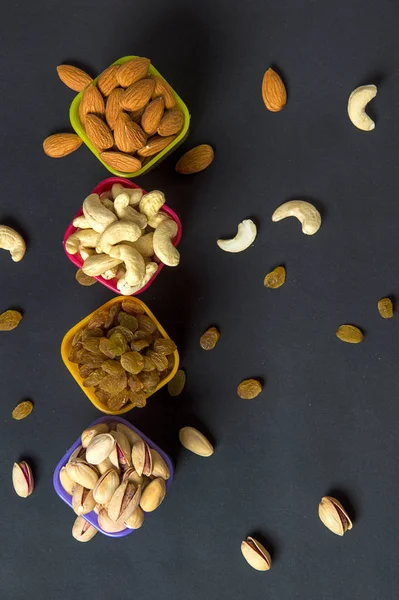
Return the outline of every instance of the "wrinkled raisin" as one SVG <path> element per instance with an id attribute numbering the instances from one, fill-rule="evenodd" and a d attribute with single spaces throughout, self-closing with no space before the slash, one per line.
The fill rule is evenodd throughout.
<path id="1" fill-rule="evenodd" d="M 154 391 L 160 380 L 159 374 L 156 370 L 149 372 L 141 372 L 138 376 L 143 385 L 144 392 L 151 393 Z"/>
<path id="2" fill-rule="evenodd" d="M 104 323 L 104 328 L 107 329 L 111 327 L 113 325 L 117 323 L 117 317 L 120 310 L 120 306 L 119 303 L 114 303 L 109 310 L 109 313 L 107 318 L 105 322 Z"/>
<path id="3" fill-rule="evenodd" d="M 144 362 L 143 371 L 148 371 L 146 372 L 152 371 L 156 369 L 156 367 L 153 361 L 147 356 L 143 356 Z"/>
<path id="4" fill-rule="evenodd" d="M 88 287 L 93 285 L 97 282 L 95 278 L 85 274 L 80 268 L 76 272 L 75 277 L 76 281 L 81 285 L 85 287 Z"/>
<path id="5" fill-rule="evenodd" d="M 144 392 L 130 392 L 129 397 L 130 401 L 132 402 L 133 406 L 138 408 L 142 408 L 146 406 L 146 396 Z"/>
<path id="6" fill-rule="evenodd" d="M 125 373 L 121 376 L 106 375 L 99 384 L 99 388 L 111 394 L 111 395 L 116 394 L 122 391 L 127 385 L 127 377 Z"/>
<path id="7" fill-rule="evenodd" d="M 91 375 L 94 371 L 95 369 L 86 365 L 82 364 L 84 365 L 80 365 L 79 370 L 79 375 L 84 379 L 85 379 Z"/>
<path id="8" fill-rule="evenodd" d="M 105 373 L 116 376 L 119 376 L 124 374 L 124 370 L 121 364 L 116 360 L 107 360 L 102 363 L 102 369 Z"/>
<path id="9" fill-rule="evenodd" d="M 132 299 L 126 299 L 122 301 L 122 308 L 125 312 L 134 316 L 138 315 L 139 314 L 143 314 L 144 312 L 143 308 L 135 301 Z"/>
<path id="10" fill-rule="evenodd" d="M 22 319 L 22 315 L 20 312 L 13 310 L 8 310 L 1 314 L 0 315 L 0 331 L 9 331 L 15 329 L 19 324 Z"/>
<path id="11" fill-rule="evenodd" d="M 143 370 L 144 364 L 144 357 L 140 353 L 131 351 L 133 352 L 127 352 L 121 356 L 121 364 L 124 369 L 128 372 L 134 375 L 138 374 Z"/>
<path id="12" fill-rule="evenodd" d="M 162 371 L 167 369 L 168 367 L 168 361 L 167 357 L 163 354 L 161 354 L 152 350 L 148 350 L 147 353 L 147 357 L 151 359 L 155 366 L 158 371 Z"/>
<path id="13" fill-rule="evenodd" d="M 72 347 L 69 353 L 68 358 L 71 362 L 76 363 L 80 363 L 81 359 L 85 352 L 84 348 L 80 346 L 76 345 L 75 347 Z"/>
<path id="14" fill-rule="evenodd" d="M 95 312 L 89 321 L 87 325 L 88 328 L 90 329 L 103 327 L 105 323 L 106 323 L 109 316 L 109 309 L 100 309 Z"/>
<path id="15" fill-rule="evenodd" d="M 136 375 L 129 375 L 128 378 L 128 385 L 131 391 L 134 392 L 138 392 L 142 390 L 143 388 L 143 384 L 140 380 Z"/>
<path id="16" fill-rule="evenodd" d="M 204 332 L 200 339 L 200 346 L 205 350 L 210 350 L 214 348 L 219 340 L 220 334 L 216 327 L 211 327 L 206 331 Z"/>
<path id="17" fill-rule="evenodd" d="M 144 339 L 140 339 L 138 340 L 133 340 L 130 344 L 131 349 L 138 352 L 142 351 L 144 348 L 149 347 L 149 343 L 148 340 Z"/>
<path id="18" fill-rule="evenodd" d="M 384 319 L 388 319 L 393 317 L 393 304 L 392 300 L 388 297 L 387 297 L 380 299 L 378 303 L 378 309 L 379 313 Z"/>
<path id="19" fill-rule="evenodd" d="M 116 356 L 120 356 L 126 352 L 128 345 L 125 337 L 120 331 L 116 331 L 110 336 L 109 341 L 110 342 L 109 346 L 110 350 L 114 352 Z"/>
<path id="20" fill-rule="evenodd" d="M 85 328 L 82 333 L 82 343 L 90 338 L 97 337 L 101 337 L 105 334 L 103 334 L 103 330 L 100 328 L 93 328 L 91 329 Z"/>
<path id="21" fill-rule="evenodd" d="M 155 324 L 149 316 L 144 314 L 139 314 L 138 316 L 137 314 L 137 319 L 139 327 L 139 329 L 144 331 L 148 333 L 152 333 L 156 330 L 156 326 Z"/>
<path id="22" fill-rule="evenodd" d="M 107 338 L 101 338 L 99 344 L 99 350 L 106 356 L 111 359 L 114 359 L 116 355 L 114 351 L 111 347 L 110 344 L 110 340 Z"/>
<path id="23" fill-rule="evenodd" d="M 97 337 L 93 337 L 88 339 L 83 342 L 83 348 L 88 351 L 97 354 L 101 353 L 101 351 L 99 348 L 99 346 L 101 338 Z"/>
<path id="24" fill-rule="evenodd" d="M 121 311 L 118 316 L 118 322 L 121 326 L 125 327 L 133 332 L 137 331 L 138 325 L 138 321 L 136 317 L 127 313 L 123 311 Z"/>
<path id="25" fill-rule="evenodd" d="M 154 341 L 153 347 L 156 352 L 166 355 L 170 355 L 171 354 L 177 349 L 175 344 L 171 339 L 167 338 L 161 338 Z"/>
<path id="26" fill-rule="evenodd" d="M 88 377 L 84 379 L 83 384 L 84 387 L 92 387 L 96 386 L 101 382 L 104 377 L 104 373 L 102 369 L 98 369 L 94 371 L 88 376 Z"/>
<path id="27" fill-rule="evenodd" d="M 74 347 L 81 343 L 82 341 L 83 329 L 80 329 L 75 333 L 73 338 L 72 341 L 72 347 Z"/>
<path id="28" fill-rule="evenodd" d="M 267 274 L 264 279 L 264 286 L 271 289 L 276 289 L 280 287 L 285 283 L 286 277 L 286 269 L 282 266 L 278 266 L 272 271 Z"/>
<path id="29" fill-rule="evenodd" d="M 262 387 L 261 383 L 257 380 L 253 379 L 248 379 L 243 381 L 238 385 L 237 392 L 240 398 L 245 399 L 253 399 L 259 395 L 262 391 Z"/>
<path id="30" fill-rule="evenodd" d="M 110 397 L 107 402 L 108 408 L 116 411 L 121 409 L 130 399 L 130 392 L 126 389 L 125 389 L 120 392 Z"/>
<path id="31" fill-rule="evenodd" d="M 114 333 L 118 332 L 122 334 L 128 343 L 130 343 L 134 338 L 134 333 L 129 329 L 120 325 L 118 325 L 108 331 L 107 336 L 109 339 Z"/>

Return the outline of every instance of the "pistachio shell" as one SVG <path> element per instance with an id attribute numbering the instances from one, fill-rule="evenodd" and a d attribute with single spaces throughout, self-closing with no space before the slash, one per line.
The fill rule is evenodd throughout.
<path id="1" fill-rule="evenodd" d="M 343 536 L 346 531 L 352 529 L 352 522 L 342 505 L 338 500 L 330 496 L 326 496 L 321 499 L 318 510 L 319 516 L 320 519 L 325 526 L 336 535 Z"/>
<path id="2" fill-rule="evenodd" d="M 166 493 L 166 485 L 164 479 L 160 478 L 156 478 L 150 482 L 144 490 L 141 497 L 140 504 L 141 508 L 146 512 L 151 512 L 155 510 L 161 504 L 165 497 Z"/>
<path id="3" fill-rule="evenodd" d="M 130 467 L 124 472 L 123 477 L 123 481 L 127 480 L 131 483 L 135 484 L 136 486 L 141 485 L 142 485 L 144 480 L 143 476 L 138 475 L 138 474 L 134 468 L 135 467 Z"/>
<path id="4" fill-rule="evenodd" d="M 104 433 L 108 433 L 109 429 L 107 424 L 103 423 L 98 423 L 84 430 L 81 436 L 81 439 L 83 448 L 87 448 L 90 443 L 95 436 Z"/>
<path id="5" fill-rule="evenodd" d="M 66 468 L 67 473 L 70 479 L 88 489 L 93 489 L 99 477 L 97 469 L 92 465 L 80 460 L 75 460 L 67 463 Z"/>
<path id="6" fill-rule="evenodd" d="M 170 472 L 169 468 L 167 464 L 160 454 L 154 449 L 150 449 L 150 452 L 152 460 L 152 470 L 151 475 L 155 477 L 160 477 L 165 480 L 168 480 L 170 477 Z"/>
<path id="7" fill-rule="evenodd" d="M 98 515 L 98 523 L 101 529 L 109 533 L 118 532 L 122 531 L 127 528 L 123 522 L 115 522 L 110 519 L 106 509 L 101 509 Z"/>
<path id="8" fill-rule="evenodd" d="M 113 465 L 109 459 L 109 458 L 107 458 L 96 466 L 100 474 L 101 476 L 114 466 Z"/>
<path id="9" fill-rule="evenodd" d="M 67 473 L 66 466 L 62 467 L 59 473 L 59 478 L 61 485 L 65 491 L 65 492 L 71 496 L 72 496 L 75 485 L 76 485 L 74 481 L 71 480 Z"/>
<path id="10" fill-rule="evenodd" d="M 76 484 L 74 490 L 72 498 L 72 507 L 74 511 L 77 515 L 82 515 L 86 514 L 90 512 L 94 509 L 96 503 L 94 499 L 92 490 L 88 490 L 79 484 Z"/>
<path id="11" fill-rule="evenodd" d="M 114 449 L 116 441 L 112 435 L 108 433 L 104 433 L 95 436 L 91 441 L 89 445 L 86 450 L 86 461 L 92 464 L 96 465 L 102 462 L 107 458 L 108 458 L 112 450 Z"/>
<path id="12" fill-rule="evenodd" d="M 209 441 L 201 432 L 192 427 L 185 427 L 180 429 L 179 436 L 180 441 L 183 446 L 187 449 L 196 454 L 203 457 L 208 457 L 212 455 L 214 451 L 212 444 Z"/>
<path id="13" fill-rule="evenodd" d="M 111 431 L 111 435 L 115 438 L 116 444 L 114 451 L 110 455 L 110 459 L 113 464 L 117 461 L 116 467 L 120 465 L 123 468 L 128 468 L 131 464 L 131 447 L 129 442 L 126 436 L 122 432 L 118 431 Z"/>
<path id="14" fill-rule="evenodd" d="M 152 458 L 151 454 L 150 449 L 147 443 L 142 440 L 140 440 L 133 446 L 132 451 L 132 462 L 135 469 L 139 475 L 150 475 L 152 471 Z"/>
<path id="15" fill-rule="evenodd" d="M 68 460 L 68 462 L 70 462 L 74 460 L 79 459 L 85 460 L 85 449 L 81 446 L 83 445 L 79 445 L 71 454 Z"/>
<path id="16" fill-rule="evenodd" d="M 133 513 L 139 504 L 141 496 L 141 486 L 136 487 L 136 486 L 128 481 L 123 481 L 113 494 L 108 506 L 108 514 L 111 520 L 115 521 L 119 520 L 123 522 L 127 520 Z"/>
<path id="17" fill-rule="evenodd" d="M 248 536 L 246 540 L 241 543 L 241 551 L 245 559 L 251 567 L 259 571 L 266 571 L 270 569 L 271 565 L 271 558 L 269 553 L 263 545 L 258 541 L 254 538 Z"/>
<path id="18" fill-rule="evenodd" d="M 100 477 L 95 486 L 93 491 L 93 495 L 96 502 L 100 504 L 104 504 L 108 503 L 111 499 L 115 491 L 118 487 L 120 483 L 119 475 L 113 467 Z"/>
<path id="19" fill-rule="evenodd" d="M 122 423 L 117 423 L 116 427 L 116 431 L 120 432 L 124 434 L 128 440 L 131 447 L 137 442 L 141 440 L 141 438 L 134 430 Z"/>
<path id="20" fill-rule="evenodd" d="M 138 506 L 131 516 L 125 522 L 125 526 L 130 529 L 138 529 L 143 525 L 145 516 L 143 511 L 140 506 Z"/>
<path id="21" fill-rule="evenodd" d="M 72 534 L 75 539 L 80 542 L 86 542 L 91 540 L 97 533 L 97 529 L 93 526 L 81 516 L 78 516 L 75 521 L 72 530 Z"/>
<path id="22" fill-rule="evenodd" d="M 25 498 L 29 496 L 33 492 L 34 484 L 32 472 L 30 467 L 26 461 L 23 461 L 19 463 L 14 463 L 12 473 L 12 478 L 14 489 L 18 496 Z"/>

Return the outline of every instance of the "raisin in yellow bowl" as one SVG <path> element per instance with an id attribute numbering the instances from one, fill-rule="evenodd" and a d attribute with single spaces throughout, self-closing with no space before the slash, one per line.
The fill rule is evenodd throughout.
<path id="1" fill-rule="evenodd" d="M 162 326 L 146 305 L 137 298 L 120 296 L 110 300 L 71 328 L 64 337 L 61 346 L 61 354 L 64 363 L 78 384 L 95 407 L 106 414 L 118 415 L 125 413 L 135 407 L 144 407 L 149 397 L 169 382 L 175 375 L 179 365 L 179 355 L 175 345 Z"/>

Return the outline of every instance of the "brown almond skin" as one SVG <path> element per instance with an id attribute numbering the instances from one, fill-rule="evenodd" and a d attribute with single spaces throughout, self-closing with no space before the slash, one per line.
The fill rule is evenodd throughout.
<path id="1" fill-rule="evenodd" d="M 121 105 L 125 110 L 134 111 L 138 110 L 145 106 L 150 99 L 155 85 L 154 81 L 149 78 L 142 79 L 134 83 L 127 88 L 121 100 Z"/>
<path id="2" fill-rule="evenodd" d="M 147 76 L 149 66 L 151 61 L 148 58 L 138 57 L 126 62 L 120 66 L 117 76 L 118 84 L 126 88 L 138 81 Z"/>
<path id="3" fill-rule="evenodd" d="M 43 148 L 46 155 L 52 158 L 61 158 L 77 150 L 83 142 L 77 134 L 67 133 L 61 133 L 48 136 L 43 143 Z"/>
<path id="4" fill-rule="evenodd" d="M 269 68 L 264 75 L 262 83 L 262 98 L 267 109 L 272 112 L 278 112 L 282 110 L 287 101 L 287 96 L 285 87 L 279 75 L 271 68 Z"/>
<path id="5" fill-rule="evenodd" d="M 116 122 L 118 116 L 123 110 L 121 106 L 121 99 L 125 91 L 123 88 L 119 87 L 113 90 L 107 99 L 105 117 L 106 115 L 106 120 L 110 128 L 114 129 Z"/>
<path id="6" fill-rule="evenodd" d="M 141 161 L 135 157 L 121 152 L 113 151 L 103 151 L 100 155 L 103 161 L 109 165 L 113 168 L 119 171 L 126 173 L 135 172 L 141 169 Z"/>
<path id="7" fill-rule="evenodd" d="M 105 106 L 104 99 L 101 93 L 96 86 L 93 84 L 87 87 L 84 91 L 81 100 L 78 111 L 80 121 L 83 126 L 87 114 L 91 113 L 96 115 L 101 116 L 105 115 Z"/>
<path id="8" fill-rule="evenodd" d="M 211 146 L 207 144 L 202 144 L 191 149 L 182 156 L 177 163 L 175 169 L 179 174 L 192 174 L 197 173 L 207 168 L 212 162 L 214 158 L 214 152 Z"/>
<path id="9" fill-rule="evenodd" d="M 149 157 L 154 155 L 158 153 L 169 145 L 175 138 L 175 136 L 162 137 L 157 135 L 148 139 L 146 145 L 142 148 L 137 151 L 137 154 L 142 157 Z"/>
<path id="10" fill-rule="evenodd" d="M 147 140 L 147 136 L 138 124 L 131 120 L 126 113 L 120 113 L 116 121 L 114 132 L 115 143 L 119 150 L 126 153 L 133 153 L 144 146 Z"/>
<path id="11" fill-rule="evenodd" d="M 73 90 L 77 92 L 81 92 L 84 88 L 92 82 L 92 78 L 85 72 L 77 67 L 67 64 L 57 66 L 57 72 L 60 79 L 66 86 Z"/>
<path id="12" fill-rule="evenodd" d="M 164 113 L 164 106 L 165 106 L 163 97 L 158 97 L 153 100 L 147 105 L 141 118 L 141 125 L 144 131 L 150 136 L 156 133 Z"/>
<path id="13" fill-rule="evenodd" d="M 92 114 L 87 114 L 85 120 L 85 127 L 86 133 L 89 139 L 98 150 L 101 151 L 106 150 L 112 147 L 114 143 L 114 139 L 111 131 L 108 125 L 100 118 L 96 115 Z"/>
<path id="14" fill-rule="evenodd" d="M 98 88 L 103 95 L 103 96 L 108 97 L 115 88 L 119 86 L 119 84 L 116 75 L 120 67 L 119 65 L 112 65 L 106 69 L 98 78 L 97 83 Z"/>
<path id="15" fill-rule="evenodd" d="M 179 109 L 173 109 L 166 112 L 161 121 L 157 130 L 157 133 L 162 136 L 167 136 L 179 133 L 183 127 L 184 123 L 184 118 L 183 114 Z"/>
<path id="16" fill-rule="evenodd" d="M 172 89 L 167 82 L 160 77 L 154 75 L 153 77 L 155 84 L 154 90 L 152 96 L 154 98 L 161 96 L 164 98 L 165 106 L 166 109 L 170 109 L 174 107 L 176 103 L 175 97 Z"/>

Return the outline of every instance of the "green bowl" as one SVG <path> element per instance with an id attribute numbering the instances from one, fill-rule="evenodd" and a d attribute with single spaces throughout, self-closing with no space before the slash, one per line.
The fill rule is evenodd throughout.
<path id="1" fill-rule="evenodd" d="M 156 155 L 149 160 L 141 169 L 133 173 L 122 172 L 112 168 L 103 161 L 98 152 L 88 138 L 84 129 L 80 121 L 78 113 L 83 91 L 78 94 L 71 103 L 69 114 L 72 127 L 82 140 L 96 157 L 105 167 L 109 171 L 113 174 L 120 177 L 131 178 L 137 177 L 149 171 L 153 168 L 170 154 L 184 142 L 188 135 L 190 120 L 190 114 L 184 102 L 172 88 L 175 96 L 177 105 L 184 115 L 184 125 L 182 130 L 174 140 L 169 145 Z M 135 56 L 126 56 L 119 59 L 111 64 L 122 64 L 134 58 L 139 58 Z M 158 76 L 166 81 L 151 63 L 148 70 L 150 74 Z M 99 78 L 97 77 L 94 82 Z"/>

